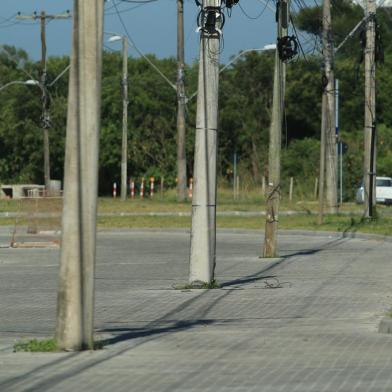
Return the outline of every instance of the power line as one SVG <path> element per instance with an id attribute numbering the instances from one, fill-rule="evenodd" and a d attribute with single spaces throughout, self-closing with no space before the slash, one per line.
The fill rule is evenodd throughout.
<path id="1" fill-rule="evenodd" d="M 136 5 L 129 8 L 119 10 L 120 13 L 123 14 L 132 11 L 141 7 L 145 5 L 150 3 L 151 2 L 145 3 L 140 3 Z M 115 9 L 115 5 L 119 5 L 122 3 L 115 3 L 115 1 L 113 1 L 113 5 L 112 5 L 108 8 L 105 11 L 105 15 L 108 16 L 116 15 L 117 14 L 116 10 L 115 12 L 107 12 Z M 158 0 L 153 0 L 156 1 Z"/>
<path id="2" fill-rule="evenodd" d="M 265 4 L 260 13 L 256 16 L 252 16 L 248 14 L 246 10 L 245 10 L 241 4 L 242 3 L 238 3 L 238 5 L 244 15 L 249 19 L 255 20 L 260 18 L 263 15 L 269 4 L 270 0 L 266 0 Z"/>
<path id="3" fill-rule="evenodd" d="M 177 88 L 175 84 L 171 82 L 155 64 L 137 47 L 129 32 L 119 11 L 116 3 L 114 3 L 114 6 L 116 10 L 117 15 L 125 33 L 126 33 L 127 36 L 129 41 L 138 54 L 146 60 L 161 76 L 176 92 Z"/>

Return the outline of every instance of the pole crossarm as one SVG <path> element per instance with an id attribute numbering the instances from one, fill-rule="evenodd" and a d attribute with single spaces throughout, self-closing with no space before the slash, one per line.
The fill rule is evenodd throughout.
<path id="1" fill-rule="evenodd" d="M 54 20 L 55 19 L 68 19 L 72 17 L 72 15 L 69 11 L 64 13 L 58 14 L 50 14 L 42 13 L 40 14 L 36 13 L 32 15 L 23 15 L 19 13 L 16 17 L 17 20 L 39 20 L 44 17 L 46 19 Z"/>

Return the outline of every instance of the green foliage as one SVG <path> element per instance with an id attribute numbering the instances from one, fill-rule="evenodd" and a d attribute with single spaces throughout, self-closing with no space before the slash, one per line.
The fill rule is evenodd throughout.
<path id="1" fill-rule="evenodd" d="M 233 155 L 238 155 L 237 169 L 244 192 L 261 184 L 262 176 L 268 176 L 268 145 L 272 103 L 274 52 L 248 52 L 220 74 L 220 106 L 217 168 L 220 184 L 231 187 L 233 179 Z M 139 185 L 141 177 L 164 177 L 166 186 L 174 188 L 176 181 L 176 120 L 177 102 L 176 91 L 142 59 L 129 57 L 128 173 Z M 321 114 L 321 55 L 314 54 L 287 64 L 285 123 L 282 139 L 282 188 L 288 188 L 288 179 L 293 176 L 301 187 L 300 193 L 309 195 L 314 185 L 314 177 L 318 176 Z M 37 86 L 13 85 L 0 91 L 0 182 L 43 182 L 43 141 L 40 123 L 41 108 L 40 91 Z M 351 201 L 363 174 L 363 115 L 364 103 L 363 68 L 358 32 L 339 50 L 335 63 L 335 75 L 340 81 L 340 122 L 341 138 L 349 147 L 344 159 L 344 198 Z M 120 183 L 122 123 L 122 103 L 121 88 L 122 58 L 120 53 L 105 52 L 103 58 L 102 103 L 102 125 L 100 137 L 100 165 L 99 174 L 100 194 L 110 194 L 113 182 Z M 377 116 L 378 138 L 377 173 L 387 175 L 392 175 L 391 133 L 392 115 L 392 78 L 389 71 L 392 66 L 392 20 L 389 9 L 379 8 L 376 13 L 385 48 L 385 64 L 377 67 Z M 50 153 L 52 178 L 62 179 L 63 175 L 68 79 L 68 72 L 49 89 L 51 97 Z M 0 50 L 0 86 L 14 80 L 39 79 L 39 64 L 30 60 L 25 52 L 5 45 Z M 348 0 L 334 0 L 332 10 L 334 38 L 337 46 L 363 17 L 363 10 Z M 310 36 L 320 38 L 321 30 L 321 7 L 304 7 L 294 18 L 297 27 Z M 186 152 L 188 175 L 192 177 L 196 103 L 194 98 L 187 103 Z M 174 58 L 158 59 L 151 55 L 150 60 L 172 81 L 176 81 L 176 62 Z M 53 81 L 69 64 L 68 57 L 53 57 L 48 59 L 48 82 Z M 185 68 L 186 93 L 189 98 L 197 89 L 198 63 L 194 62 Z"/>
<path id="2" fill-rule="evenodd" d="M 290 177 L 295 177 L 296 183 L 294 189 L 300 198 L 309 198 L 312 193 L 315 181 L 315 179 L 318 175 L 320 151 L 320 145 L 319 141 L 313 138 L 307 138 L 292 141 L 287 149 L 282 149 L 282 182 L 283 192 L 288 193 L 289 187 L 289 181 Z"/>
<path id="3" fill-rule="evenodd" d="M 219 150 L 220 162 L 220 172 L 222 176 L 233 172 L 233 156 L 236 151 L 240 163 L 242 178 L 245 173 L 251 173 L 254 181 L 259 182 L 264 172 L 264 168 L 267 162 L 267 145 L 272 103 L 272 89 L 274 57 L 272 53 L 249 53 L 229 69 L 222 73 L 220 96 L 221 107 L 220 116 Z"/>
<path id="4" fill-rule="evenodd" d="M 28 341 L 20 341 L 15 343 L 13 349 L 14 352 L 56 352 L 60 351 L 57 342 L 53 339 L 45 339 L 43 340 L 33 339 Z M 105 340 L 102 340 L 94 342 L 94 350 L 100 350 L 104 348 L 106 342 Z"/>
<path id="5" fill-rule="evenodd" d="M 53 339 L 47 339 L 43 340 L 31 339 L 33 340 L 16 342 L 13 347 L 14 352 L 55 352 L 59 351 L 57 344 L 57 342 Z"/>

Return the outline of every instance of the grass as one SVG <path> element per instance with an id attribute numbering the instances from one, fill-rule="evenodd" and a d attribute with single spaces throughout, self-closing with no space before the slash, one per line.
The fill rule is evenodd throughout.
<path id="1" fill-rule="evenodd" d="M 114 199 L 111 197 L 100 197 L 98 200 L 98 213 L 119 213 L 123 212 L 127 213 L 158 212 L 189 212 L 191 209 L 191 202 L 187 201 L 182 203 L 177 203 L 174 190 L 168 190 L 162 198 L 158 192 L 153 199 L 146 198 L 142 200 L 138 198 L 133 200 L 129 199 L 124 202 L 119 198 Z M 218 197 L 217 204 L 218 211 L 258 211 L 265 203 L 265 199 L 262 194 L 260 189 L 248 190 L 242 194 L 239 200 L 233 200 L 232 190 L 227 188 L 219 188 L 217 193 Z M 281 210 L 290 210 L 306 212 L 312 210 L 317 210 L 317 202 L 314 200 L 306 200 L 302 198 L 297 198 L 291 202 L 284 197 L 281 204 Z M 20 208 L 20 200 L 0 199 L 0 213 L 5 212 L 18 212 Z M 361 207 L 347 203 L 343 208 L 352 211 L 356 210 L 360 213 Z M 58 210 L 57 206 L 51 206 L 50 208 Z M 56 204 L 57 200 L 53 200 L 51 204 Z M 45 199 L 41 199 L 47 204 L 48 203 Z"/>
<path id="2" fill-rule="evenodd" d="M 165 193 L 164 198 L 161 199 L 159 194 L 152 200 L 147 198 L 143 200 L 138 199 L 123 201 L 111 198 L 98 198 L 98 228 L 177 228 L 186 229 L 191 227 L 191 217 L 174 215 L 170 216 L 149 216 L 150 213 L 186 213 L 190 215 L 192 209 L 191 202 L 177 203 L 175 199 L 175 192 L 172 190 Z M 279 218 L 279 229 L 295 229 L 345 232 L 346 231 L 354 231 L 387 235 L 392 235 L 392 207 L 376 206 L 380 217 L 374 221 L 361 220 L 362 207 L 352 203 L 345 203 L 340 210 L 340 214 L 332 215 L 326 215 L 322 225 L 317 225 L 317 216 L 318 204 L 315 200 L 306 201 L 297 199 L 291 202 L 283 198 L 281 205 L 281 212 L 292 211 L 293 215 L 287 215 L 281 214 Z M 221 189 L 218 192 L 217 212 L 239 211 L 244 212 L 256 212 L 265 211 L 265 201 L 260 190 L 249 191 L 243 194 L 241 200 L 233 200 L 231 189 Z M 260 229 L 264 229 L 266 219 L 262 216 L 223 216 L 217 215 L 217 228 Z M 0 200 L 0 212 L 17 212 L 21 203 L 17 200 Z M 14 225 L 15 218 L 0 218 L 0 225 Z M 139 215 L 121 216 L 121 213 Z M 48 203 L 48 210 L 55 208 Z M 44 208 L 41 203 L 39 209 Z M 60 211 L 57 205 L 56 210 Z M 23 225 L 23 220 L 19 219 Z"/>
<path id="3" fill-rule="evenodd" d="M 180 285 L 175 287 L 176 290 L 182 290 L 201 289 L 220 289 L 221 287 L 219 283 L 215 280 L 213 280 L 213 281 L 209 283 L 200 281 L 194 282 L 190 284 Z"/>
<path id="4" fill-rule="evenodd" d="M 279 221 L 279 229 L 296 230 L 324 231 L 341 232 L 359 232 L 386 235 L 392 235 L 392 219 L 388 217 L 378 219 L 373 221 L 363 220 L 359 215 L 326 215 L 323 224 L 319 225 L 317 222 L 317 216 L 313 214 L 303 215 L 296 214 L 294 215 L 281 215 Z M 123 217 L 117 216 L 111 217 L 98 217 L 98 226 L 101 228 L 178 228 L 186 229 L 191 227 L 191 216 L 127 216 Z M 259 230 L 264 228 L 265 222 L 265 217 L 261 216 L 221 216 L 217 215 L 217 228 L 255 229 Z"/>
<path id="5" fill-rule="evenodd" d="M 51 338 L 47 339 L 39 340 L 34 338 L 30 340 L 17 342 L 14 344 L 13 351 L 16 352 L 59 352 L 61 351 L 58 346 L 56 340 Z M 100 350 L 104 348 L 106 340 L 94 341 L 94 350 Z"/>
<path id="6" fill-rule="evenodd" d="M 42 340 L 32 339 L 33 340 L 16 342 L 14 345 L 13 350 L 15 352 L 57 352 L 59 351 L 57 343 L 54 339 L 46 339 Z"/>

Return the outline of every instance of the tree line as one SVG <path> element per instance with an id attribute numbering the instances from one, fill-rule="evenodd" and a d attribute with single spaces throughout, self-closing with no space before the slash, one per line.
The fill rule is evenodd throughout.
<path id="1" fill-rule="evenodd" d="M 242 180 L 250 185 L 259 185 L 268 171 L 268 133 L 271 115 L 274 57 L 271 51 L 246 53 L 221 73 L 220 96 L 220 126 L 218 140 L 218 175 L 222 184 L 230 184 L 233 179 L 233 159 L 235 153 L 238 158 L 238 169 Z M 128 172 L 130 177 L 138 180 L 142 177 L 164 177 L 167 186 L 175 186 L 176 173 L 176 95 L 172 87 L 141 58 L 129 57 L 129 131 Z M 316 50 L 300 56 L 287 66 L 287 85 L 282 157 L 282 179 L 297 178 L 305 188 L 313 190 L 314 178 L 318 176 L 322 81 L 321 76 L 322 59 Z M 41 108 L 39 87 L 32 85 L 14 84 L 0 91 L 0 183 L 43 183 L 43 140 L 40 126 Z M 359 32 L 343 46 L 336 55 L 335 74 L 340 82 L 340 127 L 342 140 L 349 146 L 344 158 L 344 187 L 346 200 L 351 198 L 362 177 L 364 96 L 362 50 Z M 120 183 L 122 111 L 121 80 L 122 59 L 120 53 L 104 51 L 103 63 L 102 102 L 102 122 L 100 150 L 100 194 L 110 194 L 113 182 Z M 377 20 L 384 46 L 384 64 L 377 67 L 377 174 L 392 175 L 392 99 L 392 78 L 390 74 L 392 59 L 391 37 L 392 19 L 388 9 L 378 9 Z M 66 74 L 48 89 L 51 99 L 50 156 L 52 179 L 62 179 L 63 173 L 68 78 Z M 4 45 L 0 51 L 0 87 L 11 81 L 39 80 L 40 64 L 31 60 L 23 50 Z M 332 4 L 334 39 L 338 44 L 363 17 L 363 9 L 346 1 L 337 0 Z M 301 10 L 294 18 L 298 31 L 302 31 L 314 46 L 318 45 L 321 32 L 321 11 L 318 6 Z M 196 99 L 187 102 L 187 139 L 186 148 L 188 174 L 192 177 Z M 49 57 L 47 66 L 49 84 L 69 65 L 69 57 Z M 176 62 L 174 58 L 160 59 L 149 57 L 170 80 L 176 81 Z M 187 96 L 191 96 L 196 91 L 198 63 L 187 64 L 185 71 Z"/>

